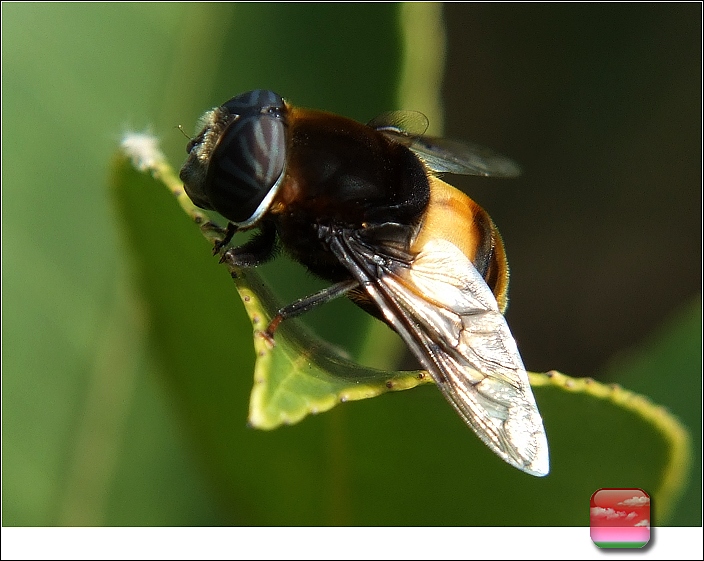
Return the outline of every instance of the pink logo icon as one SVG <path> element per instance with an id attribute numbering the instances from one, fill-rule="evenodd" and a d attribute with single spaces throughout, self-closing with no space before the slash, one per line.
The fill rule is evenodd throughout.
<path id="1" fill-rule="evenodd" d="M 600 548 L 641 548 L 647 544 L 650 538 L 650 498 L 643 490 L 636 488 L 605 488 L 597 490 L 592 496 L 590 503 L 590 532 L 592 541 Z"/>

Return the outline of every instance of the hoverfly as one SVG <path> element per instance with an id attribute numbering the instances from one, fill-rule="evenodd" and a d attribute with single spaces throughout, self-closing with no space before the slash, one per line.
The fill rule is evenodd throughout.
<path id="1" fill-rule="evenodd" d="M 226 238 L 216 249 L 226 246 L 236 231 L 258 228 L 257 234 L 242 246 L 226 250 L 222 259 L 238 267 L 252 267 L 272 259 L 278 246 L 316 275 L 330 282 L 331 286 L 279 310 L 266 331 L 271 338 L 279 322 L 343 295 L 396 331 L 432 377 L 444 396 L 484 443 L 506 462 L 532 475 L 543 476 L 549 472 L 548 446 L 543 426 L 517 346 L 502 314 L 507 304 L 508 269 L 502 239 L 488 214 L 469 197 L 440 179 L 438 173 L 513 177 L 520 172 L 512 161 L 483 148 L 409 132 L 402 125 L 410 113 L 388 113 L 365 125 L 332 113 L 295 107 L 270 90 L 256 90 L 239 95 L 203 115 L 198 135 L 187 144 L 188 159 L 179 173 L 188 195 L 197 207 L 218 212 L 229 221 Z"/>

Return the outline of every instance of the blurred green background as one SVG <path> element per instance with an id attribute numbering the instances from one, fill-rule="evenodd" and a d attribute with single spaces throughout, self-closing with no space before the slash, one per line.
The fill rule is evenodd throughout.
<path id="1" fill-rule="evenodd" d="M 155 253 L 179 261 L 190 236 L 203 246 L 202 261 L 181 263 L 184 270 L 150 282 L 154 293 L 169 293 L 195 317 L 210 295 L 229 290 L 232 300 L 210 299 L 212 322 L 201 329 L 210 341 L 170 340 L 169 360 L 187 362 L 193 376 L 175 381 L 164 357 L 166 339 L 152 329 L 165 321 L 144 303 L 144 263 L 133 252 L 109 186 L 112 160 L 123 131 L 151 126 L 175 167 L 185 159 L 185 140 L 175 125 L 191 131 L 200 113 L 240 92 L 257 87 L 274 89 L 296 104 L 330 110 L 364 121 L 418 93 L 398 92 L 406 55 L 399 5 L 169 4 L 3 4 L 2 338 L 3 348 L 3 525 L 444 524 L 482 524 L 457 497 L 471 497 L 476 482 L 471 455 L 462 452 L 454 466 L 436 464 L 416 423 L 444 432 L 430 435 L 451 463 L 458 444 L 470 437 L 432 386 L 343 407 L 292 427 L 266 433 L 244 429 L 252 369 L 227 369 L 228 362 L 252 362 L 250 330 L 228 277 L 216 266 L 196 231 L 179 238 L 168 219 L 154 216 L 154 232 L 164 232 Z M 701 7 L 697 4 L 613 5 L 447 5 L 442 9 L 447 41 L 443 83 L 418 76 L 418 92 L 441 89 L 447 135 L 479 142 L 512 156 L 523 165 L 524 177 L 510 183 L 463 177 L 456 182 L 489 211 L 504 237 L 512 271 L 511 304 L 507 316 L 527 367 L 619 382 L 669 408 L 693 430 L 695 466 L 691 485 L 668 524 L 701 525 Z M 361 353 L 367 319 L 346 302 L 334 302 L 305 318 L 327 338 Z M 297 268 L 278 262 L 267 269 L 286 301 L 304 294 L 316 284 Z M 217 355 L 224 367 L 216 372 L 198 369 L 205 353 Z M 587 495 L 583 514 L 560 513 L 565 524 L 588 523 Z M 526 505 L 527 516 L 509 522 L 539 524 L 538 505 Z M 512 482 L 540 493 L 539 483 L 511 472 Z M 238 444 L 224 460 L 212 452 L 226 448 L 230 431 Z M 223 420 L 221 441 L 201 427 Z M 384 502 L 385 493 L 400 487 L 408 492 Z M 157 204 L 145 194 L 143 210 Z M 496 525 L 501 509 L 485 518 Z"/>

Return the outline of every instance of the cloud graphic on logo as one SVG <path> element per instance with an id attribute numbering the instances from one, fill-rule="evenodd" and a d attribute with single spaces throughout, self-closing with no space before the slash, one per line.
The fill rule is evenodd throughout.
<path id="1" fill-rule="evenodd" d="M 617 503 L 617 506 L 629 506 L 634 507 L 645 506 L 650 504 L 650 498 L 646 496 L 636 496 Z"/>
<path id="2" fill-rule="evenodd" d="M 590 510 L 591 515 L 594 517 L 599 517 L 604 518 L 608 520 L 612 520 L 622 518 L 629 519 L 636 516 L 635 513 L 628 513 L 621 511 L 617 511 L 613 509 L 609 508 L 597 507 L 592 507 Z"/>
<path id="3" fill-rule="evenodd" d="M 650 525 L 649 520 L 645 519 L 640 521 L 633 526 L 638 527 L 650 527 Z"/>

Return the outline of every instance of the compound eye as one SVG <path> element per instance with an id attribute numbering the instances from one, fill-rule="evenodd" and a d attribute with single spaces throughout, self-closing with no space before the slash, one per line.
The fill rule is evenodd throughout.
<path id="1" fill-rule="evenodd" d="M 285 106 L 282 98 L 273 92 L 266 90 L 256 90 L 233 98 L 222 106 L 231 114 L 231 122 L 223 132 L 213 153 L 208 169 L 206 181 L 206 191 L 212 206 L 223 216 L 240 225 L 253 224 L 265 213 L 285 170 L 286 154 Z"/>
<path id="2" fill-rule="evenodd" d="M 273 109 L 283 110 L 284 106 L 284 101 L 282 97 L 274 92 L 269 90 L 254 90 L 235 96 L 226 102 L 221 106 L 234 114 L 242 114 L 268 112 Z"/>

